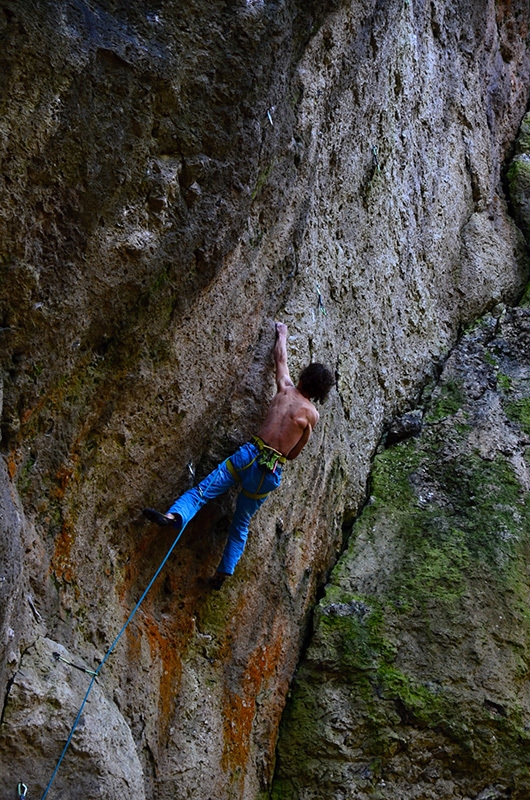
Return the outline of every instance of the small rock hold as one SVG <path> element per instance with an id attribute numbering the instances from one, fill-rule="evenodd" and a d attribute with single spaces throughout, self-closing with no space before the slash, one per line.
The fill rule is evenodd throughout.
<path id="1" fill-rule="evenodd" d="M 422 431 L 422 412 L 418 410 L 406 413 L 401 417 L 394 420 L 391 424 L 386 435 L 384 443 L 386 447 L 418 434 Z"/>
<path id="2" fill-rule="evenodd" d="M 148 204 L 150 209 L 155 212 L 160 212 L 164 210 L 167 206 L 167 199 L 162 196 L 158 196 L 154 197 L 149 197 Z"/>
<path id="3" fill-rule="evenodd" d="M 185 193 L 185 201 L 188 206 L 194 204 L 199 198 L 202 194 L 202 190 L 200 186 L 197 182 L 193 182 L 187 189 Z"/>

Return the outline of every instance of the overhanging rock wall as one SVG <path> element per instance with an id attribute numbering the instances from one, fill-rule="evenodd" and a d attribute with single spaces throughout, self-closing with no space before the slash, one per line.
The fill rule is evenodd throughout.
<path id="1" fill-rule="evenodd" d="M 410 406 L 444 359 L 459 330 L 479 314 L 520 294 L 528 276 L 524 244 L 507 211 L 501 176 L 529 97 L 528 12 L 527 3 L 317 2 L 129 2 L 30 2 L 3 0 L 0 4 L 2 202 L 0 206 L 3 509 L 2 650 L 2 785 L 9 786 L 15 771 L 36 795 L 50 779 L 76 704 L 57 689 L 64 673 L 48 655 L 53 648 L 91 669 L 98 664 L 171 544 L 171 536 L 151 528 L 138 514 L 145 504 L 162 508 L 255 430 L 273 391 L 271 360 L 275 317 L 288 323 L 292 375 L 311 358 L 326 361 L 337 371 L 338 384 L 311 442 L 254 522 L 246 553 L 231 583 L 215 595 L 204 586 L 220 555 L 233 498 L 211 505 L 189 529 L 99 679 L 109 724 L 120 743 L 120 768 L 110 762 L 108 742 L 78 737 L 61 766 L 53 789 L 73 798 L 72 778 L 96 778 L 100 797 L 115 798 L 142 779 L 145 797 L 255 798 L 270 784 L 278 725 L 315 594 L 330 570 L 364 494 L 370 462 L 384 425 Z M 50 741 L 35 753 L 21 734 L 26 704 L 50 730 Z"/>

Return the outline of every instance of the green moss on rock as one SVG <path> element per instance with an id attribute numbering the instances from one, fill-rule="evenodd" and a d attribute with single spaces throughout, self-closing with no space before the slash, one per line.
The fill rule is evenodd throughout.
<path id="1" fill-rule="evenodd" d="M 464 396 L 461 385 L 455 381 L 450 381 L 442 386 L 436 398 L 433 402 L 427 416 L 427 421 L 431 422 L 435 422 L 448 416 L 453 416 L 462 406 L 464 402 Z"/>
<path id="2" fill-rule="evenodd" d="M 517 144 L 517 153 L 530 153 L 530 113 L 527 113 L 523 118 L 521 125 L 518 139 Z"/>
<path id="3" fill-rule="evenodd" d="M 516 219 L 528 241 L 530 234 L 530 113 L 524 117 L 521 127 L 516 149 L 516 155 L 511 164 L 507 174 L 511 200 L 513 205 Z"/>
<path id="4" fill-rule="evenodd" d="M 523 398 L 518 400 L 508 402 L 504 404 L 504 410 L 509 419 L 516 423 L 523 430 L 525 434 L 530 435 L 530 398 Z"/>
<path id="5" fill-rule="evenodd" d="M 411 439 L 377 454 L 372 467 L 370 501 L 355 524 L 347 551 L 339 562 L 316 613 L 314 636 L 294 685 L 279 743 L 278 778 L 271 793 L 274 800 L 298 799 L 319 780 L 318 796 L 331 796 L 347 784 L 358 798 L 401 797 L 404 786 L 425 784 L 427 793 L 438 791 L 420 767 L 425 749 L 432 753 L 433 774 L 445 774 L 459 796 L 476 796 L 485 786 L 503 783 L 520 800 L 530 792 L 530 709 L 522 699 L 530 662 L 530 590 L 527 567 L 530 544 L 530 508 L 528 492 L 512 450 L 499 437 L 495 448 L 479 446 L 488 427 L 475 378 L 469 380 L 478 402 L 467 394 L 467 382 L 453 374 L 434 392 L 421 438 Z M 530 419 L 529 401 L 513 393 L 521 390 L 499 364 L 501 399 L 508 418 L 525 433 Z M 491 387 L 491 365 L 479 343 L 483 380 Z M 514 435 L 506 419 L 491 436 Z M 480 364 L 471 332 L 469 350 L 473 364 Z M 405 783 L 397 776 L 407 773 Z"/>

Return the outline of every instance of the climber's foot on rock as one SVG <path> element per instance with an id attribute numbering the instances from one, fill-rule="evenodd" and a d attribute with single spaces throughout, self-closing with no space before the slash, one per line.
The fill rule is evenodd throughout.
<path id="1" fill-rule="evenodd" d="M 227 573 L 219 572 L 217 571 L 209 580 L 209 585 L 212 589 L 216 590 L 220 590 L 223 585 L 226 578 L 231 577 Z"/>
<path id="2" fill-rule="evenodd" d="M 178 515 L 163 514 L 152 508 L 142 508 L 142 514 L 150 521 L 160 526 L 171 526 L 180 528 L 182 524 L 182 518 Z"/>

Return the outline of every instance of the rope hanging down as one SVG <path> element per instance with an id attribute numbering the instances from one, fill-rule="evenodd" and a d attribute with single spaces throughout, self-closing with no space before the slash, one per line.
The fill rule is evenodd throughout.
<path id="1" fill-rule="evenodd" d="M 128 618 L 109 648 L 104 657 L 95 671 L 84 670 L 93 676 L 92 677 L 89 685 L 74 722 L 65 745 L 52 775 L 40 800 L 45 800 L 54 780 L 72 739 L 73 735 L 81 717 L 84 708 L 94 684 L 99 674 L 107 660 L 115 648 L 118 642 L 135 615 L 146 596 L 168 560 L 183 532 L 187 523 L 183 523 L 182 527 L 163 560 L 146 588 L 130 614 Z M 19 784 L 19 787 L 24 787 L 26 793 L 27 791 L 26 784 Z M 25 793 L 19 796 L 25 797 Z"/>

